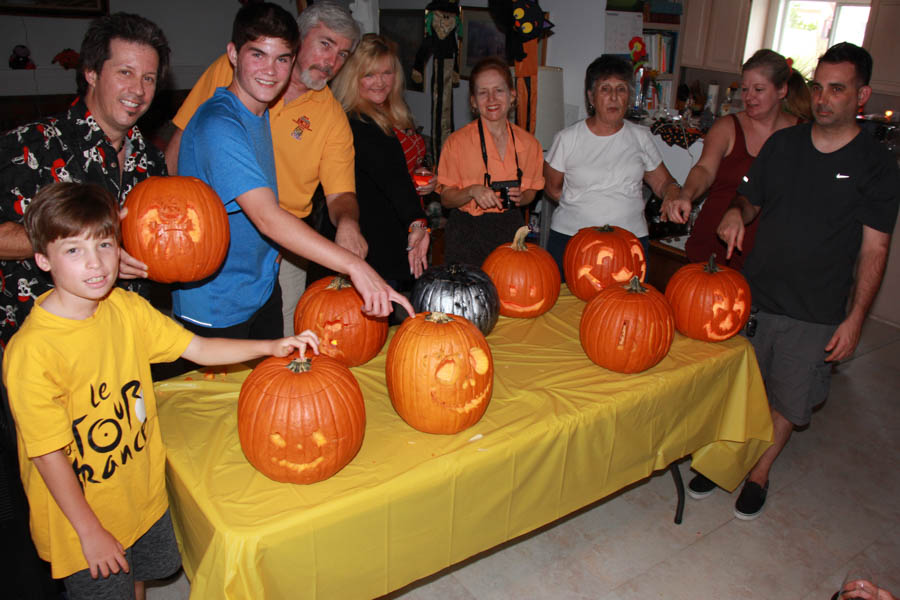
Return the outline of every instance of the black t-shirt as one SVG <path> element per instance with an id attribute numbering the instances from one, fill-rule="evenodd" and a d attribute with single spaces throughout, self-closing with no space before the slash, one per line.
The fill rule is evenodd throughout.
<path id="1" fill-rule="evenodd" d="M 826 154 L 817 151 L 811 140 L 811 122 L 778 131 L 769 138 L 737 191 L 761 208 L 759 227 L 754 248 L 747 259 L 744 272 L 750 284 L 754 304 L 763 310 L 814 323 L 839 324 L 845 317 L 848 296 L 853 283 L 855 262 L 861 246 L 863 224 L 884 233 L 893 232 L 900 196 L 900 176 L 895 158 L 868 134 L 862 131 L 842 149 Z"/>

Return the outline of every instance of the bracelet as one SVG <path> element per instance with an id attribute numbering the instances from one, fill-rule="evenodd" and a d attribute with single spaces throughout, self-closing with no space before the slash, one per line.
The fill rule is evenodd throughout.
<path id="1" fill-rule="evenodd" d="M 413 228 L 425 229 L 426 232 L 430 234 L 431 232 L 431 228 L 427 226 L 427 221 L 424 219 L 417 219 L 411 223 L 408 229 L 408 233 L 412 232 Z"/>

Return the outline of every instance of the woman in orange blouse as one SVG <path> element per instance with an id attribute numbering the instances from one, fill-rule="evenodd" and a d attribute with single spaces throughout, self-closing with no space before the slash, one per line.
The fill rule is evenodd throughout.
<path id="1" fill-rule="evenodd" d="M 516 230 L 525 223 L 521 209 L 533 201 L 537 192 L 544 187 L 542 148 L 536 138 L 525 130 L 509 122 L 508 116 L 514 105 L 515 93 L 509 67 L 502 59 L 488 58 L 479 62 L 473 69 L 470 79 L 470 103 L 478 118 L 452 134 L 442 148 L 438 170 L 438 190 L 443 207 L 451 209 L 445 229 L 445 262 L 461 262 L 480 266 L 489 253 L 501 244 L 511 242 Z"/>

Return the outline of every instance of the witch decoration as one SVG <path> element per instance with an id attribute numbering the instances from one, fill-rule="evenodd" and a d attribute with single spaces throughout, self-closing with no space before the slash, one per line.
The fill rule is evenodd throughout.
<path id="1" fill-rule="evenodd" d="M 414 83 L 422 84 L 425 64 L 429 57 L 433 57 L 433 66 L 430 90 L 432 99 L 431 122 L 431 153 L 436 163 L 444 141 L 454 131 L 452 89 L 459 84 L 459 40 L 461 36 L 460 9 L 457 0 L 436 0 L 429 3 L 426 8 L 425 25 L 425 37 L 421 46 L 416 54 L 411 77 Z"/>

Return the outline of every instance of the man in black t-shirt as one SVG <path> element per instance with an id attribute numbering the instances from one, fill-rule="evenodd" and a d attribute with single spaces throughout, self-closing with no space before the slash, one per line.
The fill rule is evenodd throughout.
<path id="1" fill-rule="evenodd" d="M 748 330 L 766 385 L 774 428 L 774 442 L 754 466 L 735 505 L 735 515 L 743 520 L 758 517 L 765 503 L 770 468 L 796 427 L 808 424 L 813 407 L 826 400 L 832 364 L 851 356 L 858 342 L 863 321 L 881 283 L 897 213 L 900 178 L 895 158 L 857 125 L 855 116 L 869 98 L 872 60 L 867 51 L 847 42 L 834 45 L 821 57 L 811 86 L 815 121 L 775 132 L 768 140 L 738 189 L 738 194 L 719 225 L 718 234 L 727 243 L 729 258 L 734 248 L 741 249 L 746 224 L 760 218 L 756 242 L 744 268 L 753 296 L 755 334 Z M 689 483 L 689 493 L 696 498 L 708 495 L 716 485 L 699 474 Z"/>

